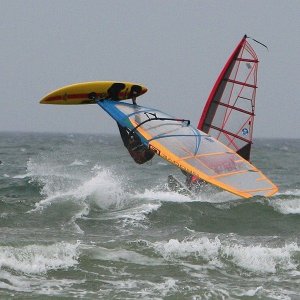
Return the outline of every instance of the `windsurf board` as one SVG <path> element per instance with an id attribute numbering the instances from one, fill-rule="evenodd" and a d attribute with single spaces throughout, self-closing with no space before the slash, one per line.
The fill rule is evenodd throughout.
<path id="1" fill-rule="evenodd" d="M 106 81 L 95 81 L 91 82 L 85 82 L 68 85 L 60 88 L 48 94 L 41 99 L 40 103 L 43 104 L 73 105 L 84 104 L 92 104 L 96 102 L 96 100 L 109 99 L 115 101 L 125 100 L 135 98 L 147 92 L 147 88 L 142 85 L 130 82 Z"/>

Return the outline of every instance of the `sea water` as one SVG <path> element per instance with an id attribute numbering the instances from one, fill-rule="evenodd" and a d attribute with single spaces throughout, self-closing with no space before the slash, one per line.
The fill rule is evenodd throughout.
<path id="1" fill-rule="evenodd" d="M 177 169 L 158 157 L 144 165 L 136 165 L 126 151 L 118 135 L 100 135 L 0 133 L 0 221 L 1 229 L 0 252 L 0 298 L 39 299 L 55 298 L 112 299 L 300 299 L 300 178 L 299 174 L 300 150 L 300 140 L 262 139 L 254 141 L 251 161 L 279 186 L 279 193 L 271 198 L 255 197 L 251 199 L 242 199 L 227 192 L 202 193 L 192 198 L 169 191 L 166 184 L 169 173 L 181 177 Z"/>

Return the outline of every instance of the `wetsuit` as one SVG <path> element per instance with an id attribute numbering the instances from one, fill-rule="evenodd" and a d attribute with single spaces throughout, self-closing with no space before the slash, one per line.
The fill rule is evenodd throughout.
<path id="1" fill-rule="evenodd" d="M 142 164 L 152 159 L 154 155 L 154 152 L 153 152 L 144 145 L 141 142 L 140 138 L 134 133 L 130 135 L 128 130 L 126 127 L 122 127 L 119 123 L 117 123 L 119 128 L 120 134 L 124 144 L 134 161 L 139 164 Z"/>

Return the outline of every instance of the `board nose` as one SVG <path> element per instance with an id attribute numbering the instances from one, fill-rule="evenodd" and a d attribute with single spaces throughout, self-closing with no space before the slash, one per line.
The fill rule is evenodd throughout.
<path id="1" fill-rule="evenodd" d="M 42 104 L 47 104 L 47 102 L 45 98 L 42 98 L 39 103 Z"/>

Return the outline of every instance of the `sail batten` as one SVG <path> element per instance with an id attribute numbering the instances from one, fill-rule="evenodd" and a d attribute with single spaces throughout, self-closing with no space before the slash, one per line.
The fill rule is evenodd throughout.
<path id="1" fill-rule="evenodd" d="M 223 79 L 226 81 L 240 85 L 249 87 L 254 88 L 255 88 L 256 90 L 257 86 L 250 84 L 248 84 L 248 83 L 235 80 L 229 79 Z"/>
<path id="2" fill-rule="evenodd" d="M 217 103 L 222 106 L 235 110 L 239 111 L 246 114 L 253 116 L 255 115 L 254 112 L 251 111 L 251 112 L 240 108 L 235 106 L 230 105 L 222 102 L 214 102 Z M 238 97 L 240 98 L 247 99 L 247 100 L 251 100 L 244 97 Z"/>
<path id="3" fill-rule="evenodd" d="M 235 59 L 238 61 L 249 62 L 257 63 L 260 62 L 256 59 L 252 59 L 240 58 Z"/>
<path id="4" fill-rule="evenodd" d="M 211 128 L 215 129 L 221 132 L 234 137 L 237 138 L 238 138 L 248 143 L 252 143 L 252 141 L 239 136 L 235 134 L 225 130 L 221 128 L 219 128 L 215 126 L 211 126 Z"/>

